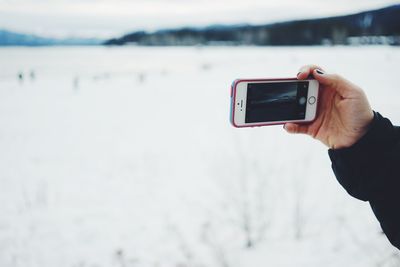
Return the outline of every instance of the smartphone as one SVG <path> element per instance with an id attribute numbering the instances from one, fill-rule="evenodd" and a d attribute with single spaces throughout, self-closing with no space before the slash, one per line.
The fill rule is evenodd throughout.
<path id="1" fill-rule="evenodd" d="M 283 79 L 237 79 L 232 83 L 231 92 L 231 105 L 230 120 L 234 127 L 250 127 L 271 125 L 284 124 L 288 122 L 304 123 L 311 122 L 316 118 L 318 102 L 319 82 L 313 79 L 305 80 L 299 80 L 296 78 L 287 78 Z"/>

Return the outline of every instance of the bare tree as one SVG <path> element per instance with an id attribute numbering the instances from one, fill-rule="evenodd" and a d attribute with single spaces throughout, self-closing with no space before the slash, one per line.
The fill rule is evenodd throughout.
<path id="1" fill-rule="evenodd" d="M 253 248 L 264 239 L 267 231 L 271 223 L 273 215 L 272 192 L 269 182 L 269 176 L 273 175 L 274 169 L 271 165 L 267 168 L 263 158 L 254 153 L 248 152 L 244 153 L 240 140 L 235 140 L 235 153 L 229 157 L 225 155 L 222 160 L 230 162 L 230 167 L 226 169 L 226 163 L 222 164 L 218 160 L 213 168 L 217 187 L 223 197 L 221 200 L 222 204 L 219 206 L 224 207 L 222 211 L 222 216 L 225 216 L 225 222 L 229 222 L 231 227 L 238 229 L 242 234 L 243 246 L 247 248 Z"/>
<path id="2" fill-rule="evenodd" d="M 201 230 L 201 238 L 204 243 L 204 244 L 208 246 L 213 257 L 218 265 L 218 266 L 223 267 L 230 267 L 229 261 L 226 254 L 226 249 L 223 244 L 220 243 L 216 238 L 217 234 L 215 230 L 213 225 L 210 223 L 204 223 Z"/>
<path id="3" fill-rule="evenodd" d="M 306 209 L 305 204 L 305 199 L 306 193 L 308 172 L 310 165 L 310 160 L 303 160 L 298 162 L 294 165 L 292 165 L 292 177 L 291 181 L 293 190 L 293 222 L 294 236 L 295 240 L 300 240 L 303 238 L 306 225 L 307 224 L 310 212 Z M 303 159 L 310 159 L 310 156 L 305 155 Z"/>
<path id="4" fill-rule="evenodd" d="M 199 258 L 200 257 L 196 257 L 196 249 L 192 246 L 190 244 L 186 239 L 184 235 L 178 226 L 179 225 L 169 223 L 167 226 L 167 231 L 171 234 L 175 241 L 178 247 L 178 249 L 182 256 L 182 260 L 177 262 L 176 266 L 183 267 L 203 267 L 204 265 Z"/>

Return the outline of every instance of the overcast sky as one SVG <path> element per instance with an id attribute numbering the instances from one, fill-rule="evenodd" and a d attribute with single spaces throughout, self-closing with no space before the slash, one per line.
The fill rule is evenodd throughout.
<path id="1" fill-rule="evenodd" d="M 41 35 L 62 37 L 67 36 L 102 37 L 117 36 L 124 33 L 139 29 L 152 30 L 162 28 L 182 26 L 201 26 L 213 24 L 249 23 L 257 24 L 293 19 L 328 16 L 350 13 L 381 7 L 393 4 L 400 3 L 400 1 L 380 0 L 249 0 L 234 0 L 0 0 L 0 28 Z"/>

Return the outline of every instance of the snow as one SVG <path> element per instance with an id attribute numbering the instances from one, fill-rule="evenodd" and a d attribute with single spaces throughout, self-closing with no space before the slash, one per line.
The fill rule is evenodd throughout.
<path id="1" fill-rule="evenodd" d="M 229 123 L 229 87 L 234 78 L 267 77 L 294 77 L 301 64 L 316 63 L 353 81 L 366 91 L 372 106 L 395 123 L 400 123 L 398 103 L 400 78 L 398 74 L 400 48 L 382 47 L 299 47 L 295 48 L 227 47 L 165 48 L 126 47 L 116 48 L 96 47 L 0 48 L 0 266 L 80 267 L 121 266 L 223 266 L 227 267 L 262 266 L 372 266 L 400 266 L 400 254 L 389 244 L 368 204 L 351 198 L 337 183 L 331 169 L 326 147 L 306 136 L 288 135 L 279 126 L 250 129 L 234 129 Z M 16 79 L 19 72 L 23 73 L 23 81 Z"/>

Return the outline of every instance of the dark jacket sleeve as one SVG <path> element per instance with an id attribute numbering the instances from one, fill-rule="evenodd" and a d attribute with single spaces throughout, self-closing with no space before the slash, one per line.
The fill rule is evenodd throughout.
<path id="1" fill-rule="evenodd" d="M 329 153 L 332 163 L 332 168 L 339 182 L 346 190 L 350 195 L 361 200 L 369 201 L 373 211 L 380 223 L 383 230 L 390 241 L 393 245 L 400 249 L 400 127 L 394 127 L 390 121 L 379 114 L 375 112 L 374 118 L 366 135 L 360 139 L 357 143 L 348 148 L 334 150 L 330 149 Z"/>

